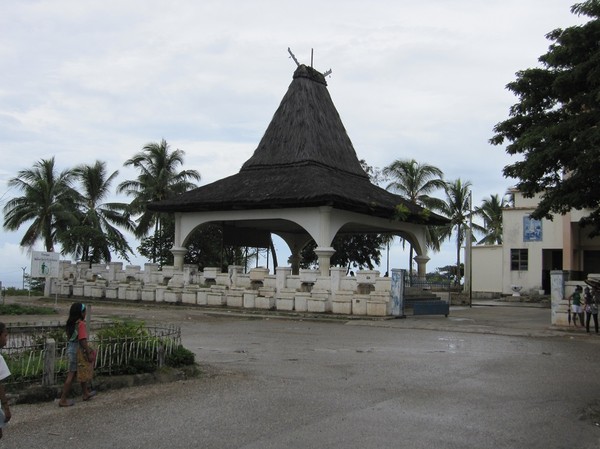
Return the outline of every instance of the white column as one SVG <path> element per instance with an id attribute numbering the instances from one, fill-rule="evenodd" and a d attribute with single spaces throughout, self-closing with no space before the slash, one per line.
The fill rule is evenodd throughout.
<path id="1" fill-rule="evenodd" d="M 330 264 L 330 258 L 336 251 L 330 246 L 333 236 L 330 236 L 331 214 L 332 208 L 328 206 L 323 206 L 319 207 L 320 221 L 318 241 L 317 242 L 318 246 L 315 250 L 315 254 L 317 255 L 319 262 L 319 269 L 322 276 L 329 276 Z"/>
<path id="2" fill-rule="evenodd" d="M 172 247 L 171 251 L 174 257 L 174 261 L 173 265 L 175 269 L 179 270 L 183 270 L 184 260 L 184 256 L 187 252 L 187 248 L 183 247 L 174 247 L 176 246 Z"/>
<path id="3" fill-rule="evenodd" d="M 569 277 L 569 272 L 561 270 L 553 270 L 550 272 L 551 284 L 551 325 L 569 325 L 568 320 L 568 303 L 565 299 L 565 283 Z"/>
<path id="4" fill-rule="evenodd" d="M 423 255 L 419 255 L 414 257 L 414 259 L 417 263 L 418 268 L 417 271 L 418 278 L 424 280 L 426 277 L 426 266 L 427 262 L 431 259 L 427 256 Z"/>
<path id="5" fill-rule="evenodd" d="M 330 258 L 335 252 L 334 248 L 330 247 L 317 247 L 315 250 L 315 254 L 317 255 L 319 263 L 319 268 L 321 276 L 329 276 L 330 264 Z"/>
<path id="6" fill-rule="evenodd" d="M 279 292 L 287 287 L 287 278 L 291 275 L 292 271 L 292 267 L 276 267 L 276 288 L 277 292 Z"/>

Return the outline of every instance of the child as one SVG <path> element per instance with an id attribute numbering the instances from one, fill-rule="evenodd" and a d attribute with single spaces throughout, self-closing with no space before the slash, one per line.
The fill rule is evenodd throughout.
<path id="1" fill-rule="evenodd" d="M 0 438 L 2 438 L 2 428 L 11 420 L 11 413 L 8 402 L 2 382 L 5 379 L 11 374 L 9 369 L 2 355 L 0 353 L 0 401 L 1 405 L 0 416 Z M 0 348 L 4 347 L 7 343 L 8 331 L 4 323 L 0 322 Z"/>
<path id="2" fill-rule="evenodd" d="M 79 350 L 88 364 L 93 362 L 93 353 L 87 343 L 88 339 L 87 330 L 85 325 L 86 309 L 85 304 L 79 303 L 73 303 L 70 308 L 69 315 L 66 326 L 66 331 L 68 340 L 67 353 L 69 366 L 67 375 L 59 402 L 59 407 L 66 407 L 74 405 L 74 401 L 66 399 L 70 392 L 73 381 L 77 374 L 78 366 L 77 354 Z M 94 391 L 90 391 L 87 381 L 80 381 L 84 402 L 90 399 L 97 393 Z"/>
<path id="3" fill-rule="evenodd" d="M 575 289 L 574 293 L 569 297 L 573 315 L 573 321 L 575 326 L 577 326 L 577 319 L 579 316 L 581 326 L 584 326 L 584 315 L 582 305 L 582 297 L 583 289 L 579 284 Z"/>

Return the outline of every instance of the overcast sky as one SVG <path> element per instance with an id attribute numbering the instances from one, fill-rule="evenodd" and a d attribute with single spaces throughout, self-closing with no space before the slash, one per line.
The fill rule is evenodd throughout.
<path id="1" fill-rule="evenodd" d="M 314 48 L 313 66 L 320 71 L 333 70 L 327 80 L 330 93 L 359 158 L 380 169 L 396 159 L 411 158 L 440 167 L 448 180 L 460 179 L 472 182 L 475 206 L 491 194 L 503 194 L 515 181 L 502 178 L 502 168 L 511 161 L 502 148 L 488 144 L 494 124 L 507 118 L 508 108 L 517 101 L 505 88 L 519 70 L 538 65 L 537 58 L 548 50 L 547 32 L 585 21 L 570 13 L 571 2 L 563 0 L 395 0 L 265 1 L 121 0 L 6 0 L 0 4 L 0 150 L 0 206 L 21 193 L 8 190 L 6 181 L 38 161 L 55 156 L 59 169 L 106 160 L 109 172 L 120 170 L 117 184 L 138 174 L 123 167 L 123 162 L 141 150 L 146 143 L 166 139 L 173 149 L 185 150 L 185 169 L 199 170 L 203 185 L 238 172 L 257 146 L 291 81 L 295 64 L 286 51 L 289 46 L 301 63 L 310 64 Z M 2 232 L 0 239 L 0 279 L 4 286 L 21 286 L 23 268 L 30 270 L 30 256 L 18 246 L 25 228 L 16 232 Z M 455 262 L 455 251 L 451 242 L 438 254 L 430 254 L 429 270 Z M 407 268 L 407 259 L 396 246 L 391 253 L 391 267 Z M 283 248 L 279 264 L 288 257 Z"/>

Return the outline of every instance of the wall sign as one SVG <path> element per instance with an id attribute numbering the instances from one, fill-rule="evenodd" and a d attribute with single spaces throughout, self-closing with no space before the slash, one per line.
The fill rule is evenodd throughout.
<path id="1" fill-rule="evenodd" d="M 529 216 L 523 216 L 523 242 L 539 242 L 543 240 L 542 221 L 534 219 Z"/>

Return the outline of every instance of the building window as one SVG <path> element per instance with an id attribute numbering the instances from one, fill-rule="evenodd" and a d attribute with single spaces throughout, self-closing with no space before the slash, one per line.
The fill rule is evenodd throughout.
<path id="1" fill-rule="evenodd" d="M 528 271 L 528 249 L 511 249 L 511 271 Z"/>

